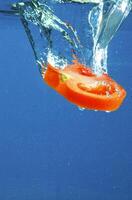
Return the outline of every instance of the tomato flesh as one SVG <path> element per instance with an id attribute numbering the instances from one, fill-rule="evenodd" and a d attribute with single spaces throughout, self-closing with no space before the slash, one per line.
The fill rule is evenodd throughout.
<path id="1" fill-rule="evenodd" d="M 106 74 L 103 74 L 100 76 L 95 75 L 90 68 L 88 68 L 83 65 L 79 63 L 75 62 L 74 64 L 68 66 L 63 69 L 58 69 L 49 65 L 48 66 L 45 74 L 44 79 L 45 82 L 68 100 L 78 106 L 81 107 L 88 109 L 106 111 L 113 111 L 118 109 L 122 103 L 126 95 L 126 91 Z"/>

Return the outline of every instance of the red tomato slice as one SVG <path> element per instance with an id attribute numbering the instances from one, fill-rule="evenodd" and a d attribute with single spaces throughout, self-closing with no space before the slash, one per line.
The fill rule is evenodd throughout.
<path id="1" fill-rule="evenodd" d="M 104 74 L 100 76 L 95 75 L 90 68 L 88 68 L 83 65 L 79 63 L 75 62 L 73 65 L 69 65 L 64 69 L 57 69 L 53 67 L 50 65 L 48 65 L 44 78 L 45 82 L 68 100 L 73 103 L 80 107 L 88 109 L 107 111 L 113 111 L 119 108 L 124 99 L 126 95 L 126 91 L 106 74 Z"/>

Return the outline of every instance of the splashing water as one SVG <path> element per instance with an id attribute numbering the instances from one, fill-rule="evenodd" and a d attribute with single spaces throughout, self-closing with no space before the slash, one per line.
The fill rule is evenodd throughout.
<path id="1" fill-rule="evenodd" d="M 76 31 L 69 23 L 62 21 L 59 17 L 55 15 L 51 8 L 47 5 L 46 1 L 41 1 L 41 3 L 37 1 L 33 0 L 34 1 L 23 3 L 19 3 L 15 5 L 14 5 L 17 10 L 18 8 L 21 18 L 21 20 L 23 24 L 29 39 L 35 55 L 36 60 L 40 67 L 40 68 L 42 75 L 45 71 L 48 62 L 49 63 L 56 67 L 60 67 L 62 68 L 68 65 L 68 60 L 71 56 L 73 60 L 73 58 L 71 54 L 78 57 L 78 58 L 85 59 L 83 55 L 81 43 L 78 36 Z M 61 47 L 62 45 L 64 50 L 61 51 Z M 86 62 L 83 60 L 81 60 L 81 62 Z M 56 43 L 56 40 L 58 40 L 58 43 Z M 74 55 L 77 54 L 79 55 Z"/>
<path id="2" fill-rule="evenodd" d="M 90 12 L 88 20 L 92 28 L 93 40 L 94 45 L 93 46 L 93 55 L 92 66 L 95 73 L 99 75 L 103 73 L 107 73 L 107 55 L 108 47 L 109 43 L 114 36 L 124 19 L 126 18 L 130 11 L 132 6 L 132 1 L 130 0 L 121 0 L 113 1 L 115 0 L 111 1 L 106 1 L 102 2 L 97 6 L 93 8 Z"/>
<path id="3" fill-rule="evenodd" d="M 105 0 L 107 1 L 99 0 L 32 0 L 26 2 L 18 3 L 13 5 L 13 9 L 19 13 L 26 32 L 28 36 L 30 42 L 33 49 L 36 60 L 39 65 L 40 71 L 42 75 L 45 71 L 48 62 L 49 63 L 56 67 L 60 67 L 62 68 L 69 64 L 69 59 L 72 63 L 73 57 L 78 59 L 82 63 L 85 65 L 91 64 L 93 70 L 97 75 L 101 75 L 103 73 L 107 73 L 107 61 L 108 47 L 109 43 L 114 36 L 123 21 L 129 13 L 132 7 L 132 0 Z M 74 23 L 72 24 L 63 20 L 57 15 L 54 13 L 53 8 L 55 4 L 59 4 L 65 6 L 68 4 L 71 5 L 75 4 L 78 5 L 85 5 L 93 2 L 93 6 L 91 10 L 87 9 L 87 19 L 81 19 L 82 23 L 86 20 L 84 29 L 88 36 L 84 42 L 82 37 L 74 27 Z M 88 29 L 88 25 L 90 25 L 91 31 L 91 40 L 93 41 L 92 50 L 92 57 L 91 54 L 91 50 L 88 41 L 90 38 Z"/>

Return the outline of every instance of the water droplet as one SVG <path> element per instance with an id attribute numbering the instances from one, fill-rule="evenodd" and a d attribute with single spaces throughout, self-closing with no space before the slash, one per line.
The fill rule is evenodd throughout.
<path id="1" fill-rule="evenodd" d="M 106 111 L 106 113 L 110 113 L 112 111 Z"/>
<path id="2" fill-rule="evenodd" d="M 78 107 L 78 108 L 80 111 L 84 111 L 86 109 L 82 107 Z"/>

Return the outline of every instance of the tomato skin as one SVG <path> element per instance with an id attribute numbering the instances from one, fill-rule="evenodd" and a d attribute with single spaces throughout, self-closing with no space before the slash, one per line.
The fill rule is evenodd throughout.
<path id="1" fill-rule="evenodd" d="M 88 109 L 106 111 L 113 111 L 118 109 L 122 103 L 126 95 L 126 91 L 106 74 L 104 74 L 98 77 L 92 72 L 90 68 L 87 68 L 79 63 L 74 63 L 73 65 L 69 65 L 64 69 L 57 69 L 48 64 L 48 66 L 44 79 L 47 84 L 54 89 L 60 94 L 66 98 L 66 99 L 80 107 L 82 107 Z"/>
<path id="2" fill-rule="evenodd" d="M 50 65 L 48 65 L 48 67 L 44 76 L 44 79 L 48 85 L 54 88 L 56 88 L 58 86 L 60 79 L 59 77 L 59 73 L 58 69 L 54 68 Z"/>

